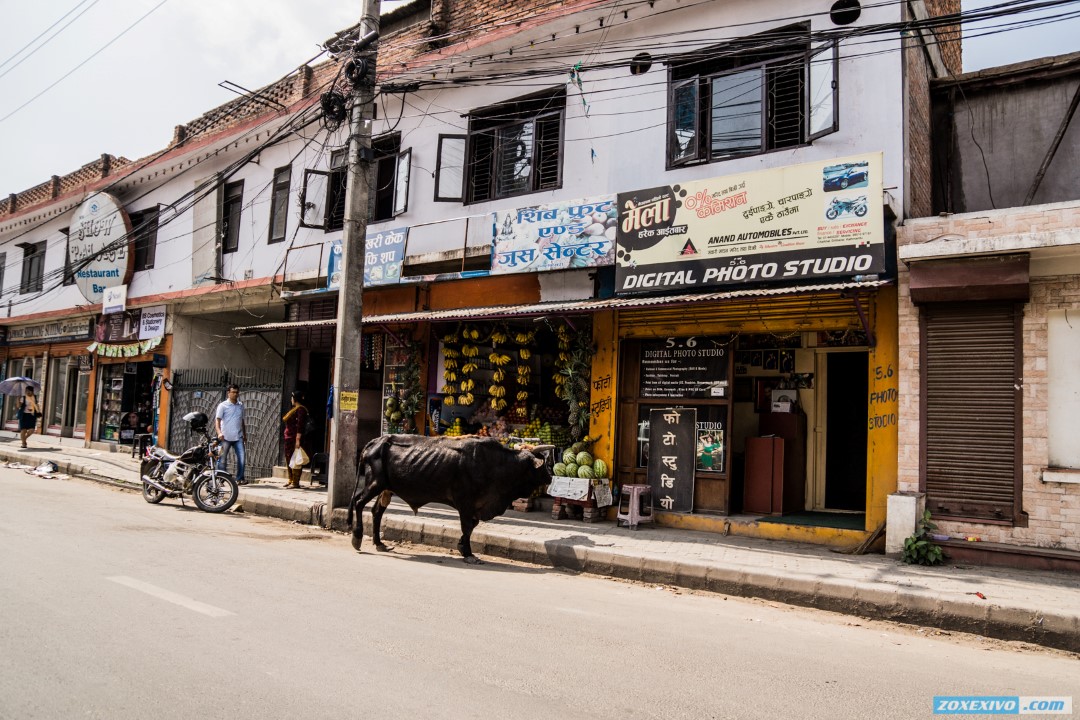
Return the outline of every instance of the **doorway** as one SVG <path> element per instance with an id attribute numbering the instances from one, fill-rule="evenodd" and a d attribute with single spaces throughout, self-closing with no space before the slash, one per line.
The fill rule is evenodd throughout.
<path id="1" fill-rule="evenodd" d="M 827 511 L 866 512 L 867 454 L 867 425 L 868 353 L 865 349 L 851 350 L 831 349 L 819 352 L 817 359 L 817 377 L 821 380 L 818 393 L 815 474 L 813 498 L 813 509 Z"/>
<path id="2" fill-rule="evenodd" d="M 303 389 L 305 393 L 305 404 L 317 428 L 316 435 L 306 440 L 312 452 L 322 452 L 326 451 L 327 431 L 327 419 L 326 408 L 328 396 L 328 391 L 331 381 L 331 353 L 311 352 L 309 357 L 308 372 L 308 381 Z"/>

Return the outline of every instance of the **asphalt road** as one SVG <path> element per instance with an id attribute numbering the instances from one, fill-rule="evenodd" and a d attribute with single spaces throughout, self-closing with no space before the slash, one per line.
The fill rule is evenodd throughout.
<path id="1" fill-rule="evenodd" d="M 427 718 L 931 718 L 933 695 L 1070 695 L 1080 705 L 1080 658 L 1045 649 L 891 625 L 774 604 L 608 580 L 496 560 L 471 568 L 444 550 L 404 546 L 389 554 L 353 553 L 346 536 L 243 514 L 209 515 L 171 501 L 150 507 L 136 494 L 80 480 L 45 480 L 0 467 L 0 719 L 63 718 L 137 719 Z"/>

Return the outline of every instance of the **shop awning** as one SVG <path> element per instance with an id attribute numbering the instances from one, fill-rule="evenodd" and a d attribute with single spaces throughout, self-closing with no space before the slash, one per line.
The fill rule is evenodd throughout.
<path id="1" fill-rule="evenodd" d="M 603 309 L 628 309 L 662 305 L 715 302 L 743 298 L 759 297 L 763 298 L 790 295 L 863 289 L 874 289 L 892 283 L 881 279 L 809 285 L 752 288 L 710 293 L 692 293 L 663 296 L 634 296 L 592 300 L 557 301 L 523 305 L 504 305 L 429 311 L 421 311 L 364 316 L 362 322 L 366 325 L 463 320 L 473 320 L 552 315 L 584 314 Z M 233 328 L 240 336 L 267 332 L 336 325 L 336 319 L 271 323 Z"/>
<path id="2" fill-rule="evenodd" d="M 621 297 L 598 300 L 583 300 L 541 303 L 526 305 L 509 305 L 413 312 L 366 316 L 362 319 L 364 324 L 383 324 L 425 321 L 447 321 L 471 319 L 477 320 L 550 315 L 585 314 L 602 309 L 628 309 L 662 305 L 715 302 L 740 298 L 781 296 L 788 295 L 861 289 L 872 289 L 891 284 L 891 280 L 868 280 L 857 282 L 842 282 L 825 284 L 746 289 L 711 293 L 693 293 L 664 296 L 641 296 Z"/>

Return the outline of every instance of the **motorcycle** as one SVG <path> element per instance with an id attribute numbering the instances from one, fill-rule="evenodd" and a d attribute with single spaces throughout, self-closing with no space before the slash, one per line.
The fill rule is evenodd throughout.
<path id="1" fill-rule="evenodd" d="M 843 199 L 834 197 L 831 204 L 827 209 L 825 214 L 828 220 L 835 220 L 839 215 L 851 212 L 858 217 L 862 217 L 866 215 L 868 209 L 866 195 L 855 198 Z"/>
<path id="2" fill-rule="evenodd" d="M 183 499 L 184 495 L 190 495 L 199 509 L 212 513 L 226 512 L 239 497 L 239 486 L 230 473 L 216 468 L 217 461 L 221 456 L 222 450 L 219 438 L 211 436 L 207 430 L 208 416 L 199 412 L 192 412 L 183 417 L 194 434 L 202 436 L 202 441 L 178 455 L 173 455 L 163 448 L 155 446 L 147 449 L 141 464 L 140 473 L 143 485 L 142 492 L 145 502 L 157 504 L 167 497 Z"/>

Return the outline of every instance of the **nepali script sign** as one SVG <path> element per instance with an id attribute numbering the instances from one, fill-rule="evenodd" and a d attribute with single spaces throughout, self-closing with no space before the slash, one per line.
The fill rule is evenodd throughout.
<path id="1" fill-rule="evenodd" d="M 495 233 L 491 274 L 502 274 L 550 271 L 613 265 L 617 218 L 614 196 L 597 198 L 559 202 L 493 213 Z"/>
<path id="2" fill-rule="evenodd" d="M 365 247 L 366 252 L 365 257 L 364 286 L 367 287 L 400 283 L 401 275 L 409 227 L 402 227 L 367 233 Z"/>
<path id="3" fill-rule="evenodd" d="M 131 223 L 122 205 L 112 196 L 106 193 L 96 193 L 83 202 L 76 211 L 68 233 L 67 246 L 70 262 L 75 271 L 75 283 L 86 299 L 92 303 L 102 303 L 105 289 L 128 284 L 133 271 L 133 256 L 130 250 Z"/>
<path id="4" fill-rule="evenodd" d="M 791 282 L 879 273 L 885 271 L 882 153 L 801 164 L 745 174 L 643 189 L 618 195 L 619 224 L 617 238 L 616 292 L 623 294 L 743 284 Z"/>

